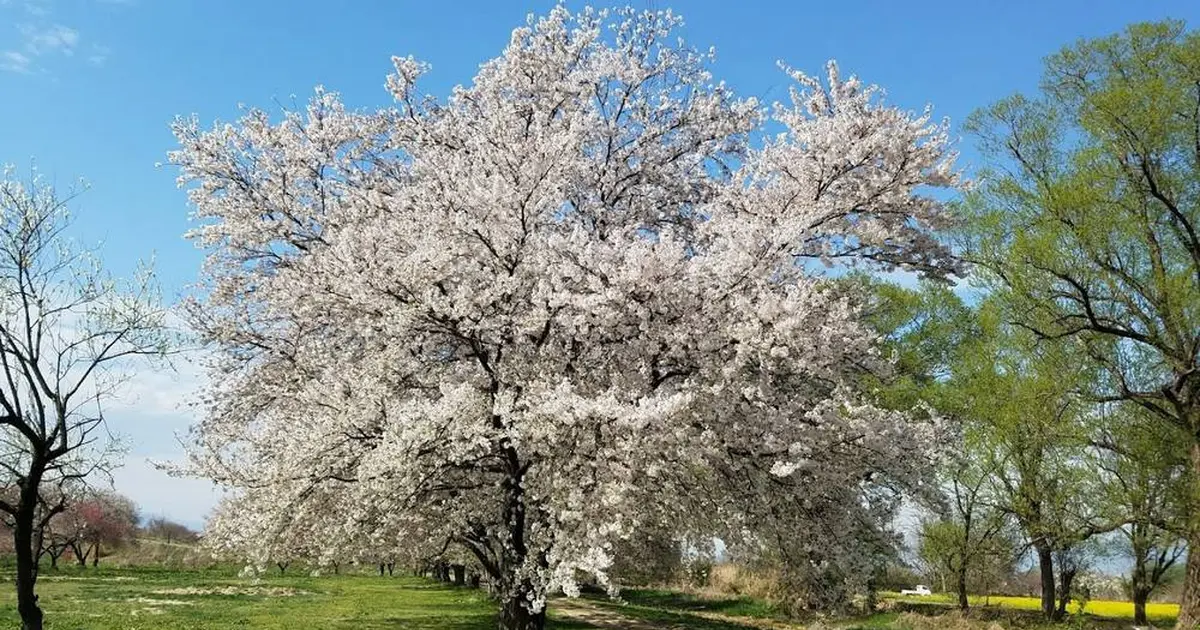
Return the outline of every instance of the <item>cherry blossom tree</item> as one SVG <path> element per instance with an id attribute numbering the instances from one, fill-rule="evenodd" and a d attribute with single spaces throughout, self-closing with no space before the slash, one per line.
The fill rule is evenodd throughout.
<path id="1" fill-rule="evenodd" d="M 54 516 L 66 508 L 67 488 L 110 467 L 115 450 L 104 422 L 103 407 L 127 376 L 132 360 L 163 356 L 171 339 L 164 322 L 166 316 L 152 272 L 145 267 L 127 281 L 106 274 L 94 253 L 69 237 L 71 194 L 61 195 L 34 173 L 22 180 L 7 169 L 0 180 L 0 489 L 0 518 L 10 523 L 16 557 L 17 606 L 24 630 L 41 630 L 44 618 L 35 594 L 37 559 L 44 530 Z"/>
<path id="2" fill-rule="evenodd" d="M 605 583 L 614 543 L 647 526 L 759 545 L 787 538 L 798 561 L 837 563 L 851 575 L 855 533 L 887 517 L 896 488 L 919 483 L 933 426 L 874 406 L 854 387 L 862 370 L 883 364 L 874 334 L 858 322 L 856 300 L 825 278 L 825 266 L 903 268 L 940 275 L 952 267 L 932 233 L 944 222 L 941 205 L 921 191 L 955 183 L 945 126 L 884 104 L 879 90 L 829 67 L 827 83 L 787 69 L 795 83 L 789 101 L 766 110 L 712 79 L 707 55 L 677 42 L 670 12 L 568 11 L 561 7 L 515 31 L 506 49 L 445 101 L 419 95 L 415 86 L 426 65 L 400 57 L 387 83 L 396 105 L 376 111 L 349 112 L 334 94 L 319 88 L 308 106 L 275 122 L 262 110 L 206 130 L 193 117 L 174 124 L 181 147 L 171 154 L 200 224 L 190 236 L 209 253 L 190 319 L 217 356 L 191 445 L 192 470 L 234 489 L 231 507 L 217 512 L 208 535 L 265 565 L 278 541 L 301 531 L 331 548 L 385 543 L 420 555 L 456 546 L 474 556 L 501 601 L 501 628 L 541 628 L 548 592 L 576 593 L 578 571 Z M 758 143 L 768 122 L 782 130 Z"/>

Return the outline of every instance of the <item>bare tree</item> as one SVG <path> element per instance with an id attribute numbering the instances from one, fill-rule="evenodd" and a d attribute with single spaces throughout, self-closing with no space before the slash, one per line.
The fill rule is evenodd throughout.
<path id="1" fill-rule="evenodd" d="M 67 234 L 71 221 L 67 207 L 74 194 L 60 196 L 34 173 L 25 181 L 13 177 L 10 169 L 0 180 L 0 476 L 0 486 L 13 489 L 0 498 L 0 510 L 11 523 L 16 559 L 16 592 L 23 630 L 41 630 L 44 618 L 35 593 L 38 554 L 43 531 L 53 517 L 67 508 L 61 488 L 108 469 L 117 448 L 104 422 L 103 405 L 123 382 L 134 359 L 165 356 L 170 336 L 151 269 L 143 266 L 129 281 L 120 281 L 105 273 L 93 250 L 77 246 Z"/>
<path id="2" fill-rule="evenodd" d="M 43 492 L 41 510 L 53 509 L 55 512 L 39 534 L 38 558 L 45 556 L 50 558 L 52 568 L 57 568 L 59 559 L 69 550 L 76 550 L 85 531 L 85 524 L 75 509 L 86 489 L 83 483 L 77 483 L 53 493 Z M 66 506 L 59 510 L 58 505 Z"/>
<path id="3" fill-rule="evenodd" d="M 197 533 L 185 525 L 160 516 L 151 518 L 143 528 L 143 534 L 147 537 L 160 540 L 168 544 L 189 544 L 197 542 L 199 538 Z"/>

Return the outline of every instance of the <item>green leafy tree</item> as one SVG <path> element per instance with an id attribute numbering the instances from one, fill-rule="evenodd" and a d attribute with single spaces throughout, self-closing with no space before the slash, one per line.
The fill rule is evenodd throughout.
<path id="1" fill-rule="evenodd" d="M 889 373 L 874 375 L 875 381 L 867 384 L 888 407 L 910 410 L 926 404 L 943 414 L 950 413 L 946 406 L 946 397 L 954 390 L 949 381 L 954 365 L 960 361 L 970 342 L 979 336 L 976 313 L 946 283 L 938 281 L 924 281 L 915 289 L 861 277 L 850 277 L 847 282 L 870 283 L 870 290 L 861 292 L 871 297 L 863 307 L 865 320 L 883 337 L 885 351 L 896 359 Z"/>
<path id="2" fill-rule="evenodd" d="M 930 551 L 937 550 L 940 560 L 933 563 L 955 580 L 960 607 L 967 607 L 968 577 L 1010 520 L 1016 522 L 1038 561 L 1043 595 L 1042 610 L 1049 619 L 1064 615 L 1065 597 L 1075 573 L 1065 566 L 1056 571 L 1055 557 L 1074 558 L 1074 549 L 1098 533 L 1116 527 L 1087 497 L 1096 489 L 1086 459 L 1093 402 L 1078 396 L 1078 381 L 1089 376 L 1079 366 L 1079 347 L 1042 345 L 1028 330 L 1010 325 L 1009 303 L 992 296 L 976 307 L 969 307 L 945 284 L 925 283 L 919 292 L 888 285 L 877 286 L 867 315 L 897 358 L 897 373 L 882 377 L 876 389 L 884 403 L 897 408 L 931 407 L 946 422 L 950 439 L 936 492 L 922 499 L 947 525 L 931 533 Z"/>
<path id="3" fill-rule="evenodd" d="M 1056 570 L 1055 558 L 1073 557 L 1072 550 L 1097 534 L 1115 527 L 1088 497 L 1096 494 L 1095 477 L 1086 460 L 1092 405 L 1077 395 L 1078 383 L 1084 376 L 1078 369 L 1077 357 L 1062 347 L 1041 345 L 1027 331 L 1007 325 L 1006 303 L 988 299 L 979 310 L 981 333 L 954 372 L 953 406 L 966 419 L 964 441 L 968 455 L 988 471 L 990 503 L 1016 520 L 1039 564 L 1043 614 L 1049 618 L 1060 618 L 1065 610 L 1065 598 L 1055 594 L 1069 594 L 1074 573 L 1065 565 Z"/>
<path id="4" fill-rule="evenodd" d="M 1013 305 L 1014 321 L 1044 340 L 1081 344 L 1103 377 L 1092 380 L 1091 394 L 1095 399 L 1134 402 L 1187 436 L 1193 472 L 1200 472 L 1200 113 L 1200 37 L 1177 22 L 1132 25 L 1118 35 L 1077 43 L 1048 59 L 1039 95 L 1009 97 L 977 113 L 968 123 L 991 166 L 964 205 L 964 251 L 995 289 Z M 1200 554 L 1190 555 L 1178 628 L 1200 626 Z M 1200 514 L 1189 514 L 1188 534 L 1191 546 L 1200 546 Z M 1200 481 L 1193 481 L 1192 495 L 1200 495 Z"/>
<path id="5" fill-rule="evenodd" d="M 971 607 L 967 595 L 968 580 L 994 550 L 992 546 L 1006 527 L 1008 516 L 988 503 L 988 469 L 976 466 L 961 445 L 963 417 L 953 402 L 956 381 L 950 378 L 972 338 L 978 336 L 976 316 L 945 282 L 923 282 L 918 291 L 877 281 L 869 294 L 873 298 L 866 309 L 868 320 L 883 337 L 886 347 L 895 357 L 895 370 L 878 378 L 874 388 L 883 403 L 898 410 L 927 408 L 949 420 L 948 435 L 955 438 L 956 449 L 949 449 L 933 491 L 919 500 L 938 516 L 922 524 L 918 551 L 925 564 L 939 575 L 953 582 L 961 610 Z"/>
<path id="6" fill-rule="evenodd" d="M 1016 522 L 1037 558 L 1043 587 L 1043 611 L 1047 617 L 1062 617 L 1075 573 L 1054 558 L 1075 558 L 1075 549 L 1097 533 L 1116 526 L 1088 497 L 1096 488 L 1086 460 L 1094 402 L 1078 396 L 1078 381 L 1090 377 L 1079 365 L 1079 347 L 1042 345 L 1028 330 L 1010 325 L 1010 304 L 996 296 L 971 309 L 946 286 L 928 283 L 916 292 L 896 287 L 880 287 L 871 320 L 886 337 L 896 355 L 899 372 L 886 379 L 878 391 L 887 404 L 902 408 L 928 404 L 946 421 L 954 447 L 947 449 L 936 495 L 924 501 L 960 532 L 952 572 L 961 607 L 966 601 L 967 579 L 1006 520 Z"/>
<path id="7" fill-rule="evenodd" d="M 918 553 L 926 565 L 934 569 L 940 575 L 949 577 L 953 582 L 959 608 L 966 611 L 969 607 L 969 587 L 986 583 L 994 568 L 999 565 L 1010 565 L 1017 554 L 1006 514 L 985 503 L 985 478 L 978 475 L 970 476 L 952 477 L 947 507 L 938 518 L 924 521 L 920 530 Z"/>
<path id="8" fill-rule="evenodd" d="M 1133 562 L 1127 585 L 1129 594 L 1134 603 L 1134 622 L 1138 625 L 1147 625 L 1146 605 L 1151 595 L 1168 584 L 1172 569 L 1183 557 L 1186 547 L 1183 541 L 1187 530 L 1187 515 L 1190 511 L 1187 488 L 1188 478 L 1187 437 L 1175 426 L 1160 422 L 1151 414 L 1128 403 L 1104 407 L 1095 440 L 1097 467 L 1105 479 L 1103 501 L 1115 519 L 1123 519 L 1125 524 L 1119 529 L 1122 549 Z"/>

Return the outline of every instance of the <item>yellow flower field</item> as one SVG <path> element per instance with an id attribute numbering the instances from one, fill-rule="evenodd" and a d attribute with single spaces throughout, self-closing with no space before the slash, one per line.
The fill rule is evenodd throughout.
<path id="1" fill-rule="evenodd" d="M 970 596 L 970 605 L 979 607 L 990 606 L 1019 610 L 1039 610 L 1041 600 L 1031 597 L 981 596 Z M 1085 609 L 1086 613 L 1100 617 L 1121 619 L 1133 617 L 1133 602 L 1094 600 L 1088 602 Z M 1148 603 L 1147 608 L 1147 616 L 1152 621 L 1172 621 L 1177 617 L 1179 608 L 1178 604 L 1162 603 Z M 894 593 L 889 593 L 884 596 L 889 600 L 916 603 L 928 603 L 953 605 L 955 598 L 949 594 L 940 593 L 922 597 L 904 596 Z M 1068 610 L 1075 615 L 1079 610 L 1078 602 L 1072 602 Z"/>

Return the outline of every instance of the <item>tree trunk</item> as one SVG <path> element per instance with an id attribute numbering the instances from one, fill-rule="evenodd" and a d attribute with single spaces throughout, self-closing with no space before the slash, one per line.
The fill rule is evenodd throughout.
<path id="1" fill-rule="evenodd" d="M 16 578 L 17 606 L 22 623 L 21 630 L 43 630 L 43 614 L 38 604 L 35 588 L 37 573 L 36 558 L 32 549 L 32 537 L 31 533 L 33 517 L 31 513 L 27 520 L 18 515 L 14 536 L 17 571 Z M 29 522 L 22 523 L 22 519 Z"/>
<path id="2" fill-rule="evenodd" d="M 1189 524 L 1188 549 L 1184 584 L 1180 604 L 1180 610 L 1175 629 L 1180 630 L 1194 630 L 1200 627 L 1200 553 L 1194 553 L 1193 550 L 1200 550 L 1200 514 L 1192 514 Z M 1196 436 L 1191 447 L 1190 457 L 1192 469 L 1191 494 L 1193 500 L 1200 500 L 1200 436 Z"/>
<path id="3" fill-rule="evenodd" d="M 455 564 L 450 567 L 453 572 L 453 583 L 457 586 L 465 586 L 465 565 Z"/>
<path id="4" fill-rule="evenodd" d="M 503 603 L 499 619 L 499 630 L 544 630 L 546 617 L 544 608 L 537 613 L 531 612 L 526 605 L 530 602 L 525 596 L 524 589 L 506 599 Z"/>
<path id="5" fill-rule="evenodd" d="M 1073 569 L 1060 568 L 1061 576 L 1061 580 L 1058 606 L 1055 615 L 1055 620 L 1060 621 L 1066 617 L 1067 613 L 1067 606 L 1071 598 L 1071 591 L 1073 580 L 1077 573 L 1077 569 Z"/>
<path id="6" fill-rule="evenodd" d="M 1194 553 L 1190 550 L 1200 550 L 1200 527 L 1193 526 L 1193 530 L 1189 536 L 1188 545 L 1189 552 L 1187 557 L 1185 577 L 1183 592 L 1180 603 L 1180 610 L 1176 626 L 1176 630 L 1193 630 L 1200 627 L 1200 553 Z"/>
<path id="7" fill-rule="evenodd" d="M 1135 536 L 1134 543 L 1134 565 L 1130 581 L 1130 588 L 1134 606 L 1134 626 L 1146 626 L 1147 622 L 1145 609 L 1149 593 L 1147 586 L 1146 555 Z"/>
<path id="8" fill-rule="evenodd" d="M 1037 550 L 1041 582 L 1041 610 L 1045 618 L 1049 620 L 1053 619 L 1055 615 L 1056 584 L 1053 567 L 1053 554 L 1049 546 L 1045 544 L 1038 544 Z"/>
<path id="9" fill-rule="evenodd" d="M 34 548 L 34 527 L 38 502 L 38 486 L 40 482 L 40 474 L 31 474 L 22 486 L 20 502 L 14 521 L 13 533 L 16 558 L 16 586 L 17 604 L 22 630 L 43 630 L 43 613 L 39 606 L 35 588 L 37 577 L 37 552 Z"/>
<path id="10" fill-rule="evenodd" d="M 92 566 L 97 567 L 101 553 L 101 549 L 99 540 L 92 546 Z"/>
<path id="11" fill-rule="evenodd" d="M 508 560 L 502 563 L 498 572 L 502 579 L 497 586 L 503 600 L 499 621 L 500 630 L 542 630 L 545 625 L 546 617 L 544 604 L 536 613 L 528 608 L 536 591 L 530 581 L 510 582 L 503 578 L 511 576 L 513 569 L 524 565 L 529 551 L 526 542 L 526 508 L 522 481 L 527 467 L 520 466 L 520 459 L 515 449 L 510 446 L 504 448 L 510 477 L 502 484 L 507 495 L 502 519 L 509 524 Z M 544 555 L 538 559 L 541 566 L 546 567 Z"/>
<path id="12" fill-rule="evenodd" d="M 1146 606 L 1148 599 L 1148 592 L 1144 589 L 1134 589 L 1133 593 L 1134 615 L 1134 626 L 1149 626 L 1146 614 Z"/>
<path id="13" fill-rule="evenodd" d="M 965 611 L 969 609 L 969 603 L 967 587 L 967 573 L 966 564 L 964 561 L 957 571 L 956 589 L 958 596 L 958 606 L 961 610 Z"/>
<path id="14" fill-rule="evenodd" d="M 866 587 L 866 596 L 864 604 L 865 613 L 872 616 L 876 611 L 878 603 L 878 590 L 876 586 L 876 581 L 874 575 L 868 579 Z"/>

